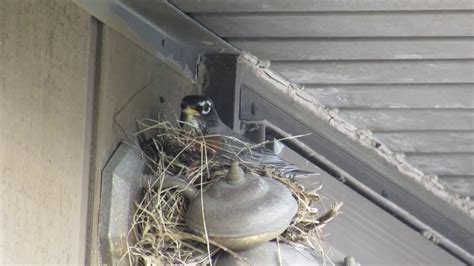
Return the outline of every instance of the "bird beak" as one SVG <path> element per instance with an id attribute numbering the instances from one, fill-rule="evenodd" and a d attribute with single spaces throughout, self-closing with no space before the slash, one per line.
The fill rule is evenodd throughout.
<path id="1" fill-rule="evenodd" d="M 186 108 L 182 110 L 182 113 L 188 116 L 200 116 L 199 112 L 194 109 L 191 106 L 187 106 Z"/>
<path id="2" fill-rule="evenodd" d="M 196 117 L 200 115 L 196 110 L 188 106 L 186 108 L 182 109 L 179 125 L 181 128 L 185 128 L 189 126 L 193 128 L 199 128 L 199 124 L 197 120 L 196 121 Z"/>

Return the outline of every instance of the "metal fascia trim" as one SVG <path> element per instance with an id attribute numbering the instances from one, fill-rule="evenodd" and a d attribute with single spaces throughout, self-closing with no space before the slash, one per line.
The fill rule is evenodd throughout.
<path id="1" fill-rule="evenodd" d="M 110 27 L 119 32 L 153 55 L 161 59 L 171 67 L 193 81 L 197 79 L 197 65 L 200 55 L 208 53 L 217 54 L 239 54 L 240 51 L 211 32 L 171 4 L 166 1 L 130 0 L 72 0 L 77 4 Z"/>

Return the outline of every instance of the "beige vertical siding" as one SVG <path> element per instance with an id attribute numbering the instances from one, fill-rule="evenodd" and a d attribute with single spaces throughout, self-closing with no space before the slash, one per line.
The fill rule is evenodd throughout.
<path id="1" fill-rule="evenodd" d="M 88 110 L 90 44 L 92 29 L 91 16 L 70 1 L 62 0 L 41 1 L 31 0 L 0 0 L 0 264 L 41 263 L 84 264 L 86 208 L 89 156 L 87 152 L 89 119 L 86 115 Z"/>
<path id="2" fill-rule="evenodd" d="M 124 134 L 136 130 L 135 120 L 146 117 L 157 117 L 157 113 L 162 111 L 168 115 L 169 119 L 174 119 L 173 112 L 178 112 L 181 99 L 184 95 L 195 92 L 192 82 L 169 67 L 111 28 L 105 26 L 102 41 L 102 49 L 100 79 L 97 100 L 97 118 L 95 152 L 94 177 L 91 202 L 91 221 L 89 229 L 91 233 L 91 265 L 97 265 L 100 260 L 98 252 L 97 225 L 99 202 L 100 197 L 101 171 L 120 140 L 124 138 Z M 164 103 L 160 103 L 160 97 L 164 98 Z M 122 132 L 118 125 L 126 131 Z M 114 115 L 118 123 L 114 122 Z"/>
<path id="3" fill-rule="evenodd" d="M 124 134 L 114 122 L 114 117 L 127 132 L 135 130 L 135 120 L 144 117 L 155 117 L 160 110 L 173 118 L 173 112 L 178 111 L 180 99 L 186 94 L 196 92 L 191 81 L 173 70 L 115 31 L 105 26 L 103 31 L 88 14 L 69 1 L 20 1 L 8 0 L 0 2 L 0 208 L 0 263 L 77 264 L 82 265 L 90 258 L 93 265 L 99 263 L 97 235 L 98 203 L 100 198 L 101 170 Z"/>

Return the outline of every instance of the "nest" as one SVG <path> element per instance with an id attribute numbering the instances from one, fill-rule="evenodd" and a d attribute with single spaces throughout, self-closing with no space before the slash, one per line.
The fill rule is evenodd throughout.
<path id="1" fill-rule="evenodd" d="M 143 192 L 143 198 L 140 202 L 136 202 L 136 211 L 133 216 L 132 225 L 130 231 L 127 256 L 131 265 L 194 264 L 211 264 L 216 253 L 223 250 L 243 260 L 238 254 L 216 242 L 209 239 L 207 235 L 199 235 L 189 229 L 184 222 L 184 217 L 188 203 L 183 191 L 176 188 L 164 188 L 163 183 L 165 175 L 180 175 L 186 177 L 188 183 L 201 190 L 225 176 L 234 158 L 223 158 L 217 155 L 220 148 L 212 145 L 208 138 L 216 136 L 202 136 L 194 131 L 186 130 L 173 126 L 170 122 L 161 122 L 147 119 L 139 122 L 142 129 L 137 135 L 153 132 L 152 137 L 147 141 L 141 143 L 141 147 L 147 159 L 148 165 L 153 177 Z M 314 205 L 323 201 L 317 190 L 308 191 L 301 185 L 294 180 L 279 176 L 266 169 L 240 164 L 246 171 L 268 176 L 277 180 L 287 186 L 298 203 L 298 211 L 287 230 L 278 237 L 278 241 L 317 251 L 325 261 L 330 261 L 321 228 L 330 221 L 339 213 L 342 203 L 337 203 L 324 212 L 320 212 Z M 245 144 L 248 149 L 256 144 Z"/>

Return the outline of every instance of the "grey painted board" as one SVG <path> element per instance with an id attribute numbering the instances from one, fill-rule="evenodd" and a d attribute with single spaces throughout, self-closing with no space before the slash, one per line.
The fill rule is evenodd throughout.
<path id="1" fill-rule="evenodd" d="M 246 13 L 242 14 L 195 14 L 194 18 L 207 27 L 222 37 L 366 37 L 383 36 L 387 37 L 410 36 L 474 36 L 474 28 L 472 24 L 474 17 L 474 12 L 466 11 L 437 11 L 435 12 L 332 12 L 308 14 L 304 13 L 272 14 L 267 13 L 257 14 Z"/>
<path id="2" fill-rule="evenodd" d="M 458 193 L 462 195 L 467 195 L 471 197 L 474 197 L 474 175 L 470 175 L 472 176 L 439 176 L 439 181 L 449 189 Z"/>
<path id="3" fill-rule="evenodd" d="M 361 130 L 376 129 L 376 136 L 384 139 L 386 145 L 398 152 L 441 153 L 446 156 L 446 160 L 455 159 L 452 153 L 467 153 L 473 150 L 474 119 L 472 114 L 474 74 L 474 26 L 474 1 L 424 0 L 415 1 L 405 0 L 362 0 L 358 1 L 344 0 L 256 0 L 172 0 L 174 4 L 188 12 L 211 30 L 225 38 L 238 48 L 248 51 L 264 59 L 273 60 L 271 69 L 281 73 L 291 81 L 301 83 L 321 102 L 329 107 L 339 108 L 342 115 L 357 125 Z M 454 226 L 442 221 L 446 217 L 457 216 L 444 213 L 449 206 L 444 207 L 430 199 L 426 205 L 444 215 L 436 216 L 410 197 L 421 197 L 419 193 L 430 192 L 404 184 L 389 191 L 390 183 L 405 182 L 403 176 L 397 176 L 379 165 L 377 175 L 368 169 L 360 170 L 357 164 L 352 164 L 346 153 L 351 153 L 343 139 L 338 139 L 337 144 L 344 152 L 324 151 L 338 163 L 351 171 L 358 171 L 358 178 L 370 186 L 384 191 L 398 204 L 424 218 L 429 217 L 430 223 L 454 235 Z M 354 161 L 368 162 L 371 156 L 357 150 Z M 465 240 L 466 233 L 461 232 L 456 236 Z M 334 138 L 329 133 L 321 143 Z M 265 99 L 271 98 L 264 91 Z"/>
<path id="4" fill-rule="evenodd" d="M 280 73 L 292 81 L 297 83 L 328 84 L 341 84 L 374 83 L 384 84 L 389 83 L 470 83 L 474 82 L 474 60 L 398 60 L 394 61 L 335 61 L 331 62 L 319 61 L 282 61 L 272 62 L 272 69 Z"/>
<path id="5" fill-rule="evenodd" d="M 474 84 L 386 84 L 339 85 L 309 85 L 305 87 L 310 94 L 324 105 L 328 107 L 357 107 L 368 108 L 370 107 L 381 108 L 474 108 Z"/>
<path id="6" fill-rule="evenodd" d="M 417 131 L 401 132 L 392 132 L 375 132 L 374 136 L 387 146 L 393 151 L 400 152 L 442 152 L 440 153 L 455 152 L 461 153 L 468 152 L 474 152 L 474 132 L 421 132 Z"/>
<path id="7" fill-rule="evenodd" d="M 472 110 L 454 109 L 450 110 L 442 109 L 423 109 L 419 110 L 415 109 L 358 109 L 348 110 L 346 109 L 339 112 L 341 116 L 359 128 L 363 128 L 371 130 L 382 130 L 386 131 L 395 130 L 474 130 L 474 113 Z"/>
<path id="8" fill-rule="evenodd" d="M 406 157 L 409 162 L 423 171 L 428 174 L 443 175 L 474 175 L 474 153 L 458 154 L 438 154 L 440 153 L 424 154 L 416 153 L 414 154 L 407 154 Z"/>
<path id="9" fill-rule="evenodd" d="M 139 45 L 150 53 L 164 61 L 171 67 L 186 74 L 191 79 L 195 79 L 197 74 L 195 67 L 200 55 L 204 53 L 237 53 L 236 49 L 224 41 L 213 34 L 177 9 L 167 1 L 120 0 L 73 0 L 80 6 L 104 23 L 118 31 L 125 36 Z"/>
<path id="10" fill-rule="evenodd" d="M 403 208 L 471 253 L 474 253 L 474 221 L 464 213 L 456 208 L 452 208 L 449 203 L 437 197 L 427 190 L 420 184 L 411 179 L 406 178 L 384 160 L 371 151 L 350 140 L 296 102 L 285 93 L 278 95 L 280 93 L 272 87 L 265 84 L 259 76 L 250 75 L 251 71 L 242 69 L 241 73 L 247 73 L 241 81 L 245 82 L 241 89 L 241 120 L 260 120 L 265 119 L 282 129 L 294 135 L 311 132 L 311 135 L 299 139 L 304 143 L 378 193 L 382 193 L 391 201 Z M 257 112 L 251 113 L 252 102 L 257 106 Z M 256 92 L 251 93 L 250 87 Z"/>
<path id="11" fill-rule="evenodd" d="M 222 93 L 222 88 L 233 88 L 235 85 L 235 80 L 237 64 L 236 62 L 238 55 L 220 54 L 208 54 L 201 57 L 199 68 L 199 72 L 203 77 L 199 79 L 204 80 L 204 81 L 200 92 L 212 98 L 214 102 L 215 108 L 218 113 L 221 120 L 232 129 L 240 129 L 240 121 L 238 118 L 238 110 L 237 106 L 238 98 L 237 92 L 233 90 L 226 93 Z"/>
<path id="12" fill-rule="evenodd" d="M 385 0 L 383 1 L 377 0 L 294 0 L 290 1 L 286 0 L 242 0 L 238 1 L 232 0 L 171 0 L 171 2 L 181 9 L 187 12 L 286 12 L 331 11 L 337 11 L 392 10 L 451 10 L 474 9 L 474 3 L 470 0 Z"/>
<path id="13" fill-rule="evenodd" d="M 285 147 L 281 155 L 286 159 L 303 167 L 303 169 L 320 173 L 315 179 L 323 184 L 322 194 L 327 204 L 343 200 L 342 214 L 338 216 L 328 225 L 323 229 L 323 233 L 328 234 L 327 241 L 330 246 L 347 253 L 342 255 L 350 255 L 355 257 L 357 261 L 363 265 L 380 265 L 390 262 L 397 265 L 429 265 L 435 263 L 446 264 L 455 263 L 449 255 L 424 238 L 418 233 L 383 210 L 350 188 L 326 173 L 316 166 L 309 162 L 293 151 Z M 312 180 L 303 179 L 299 181 L 310 190 Z M 316 207 L 322 209 L 328 207 L 321 204 Z M 343 257 L 335 257 L 335 261 L 340 261 Z"/>
<path id="14" fill-rule="evenodd" d="M 271 38 L 242 38 L 228 39 L 231 43 L 240 49 L 254 54 L 260 58 L 270 60 L 349 60 L 380 59 L 459 59 L 474 58 L 474 38 L 469 37 L 459 38 L 424 38 L 410 37 L 408 38 L 370 38 L 366 39 L 356 38 L 338 38 L 334 39 L 322 38 L 291 38 L 287 39 Z"/>

